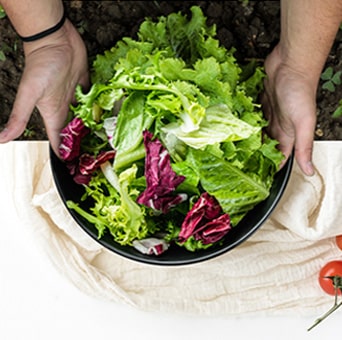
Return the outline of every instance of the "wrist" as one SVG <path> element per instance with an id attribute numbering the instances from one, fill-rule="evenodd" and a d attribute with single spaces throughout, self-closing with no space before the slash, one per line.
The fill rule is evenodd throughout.
<path id="1" fill-rule="evenodd" d="M 63 27 L 64 23 L 65 23 L 66 17 L 65 11 L 64 10 L 61 19 L 54 25 L 40 32 L 30 36 L 26 36 L 24 37 L 19 35 L 19 36 L 22 41 L 27 43 L 36 41 L 44 38 L 56 32 Z"/>
<path id="2" fill-rule="evenodd" d="M 68 19 L 66 19 L 62 26 L 56 31 L 39 39 L 33 41 L 27 42 L 23 41 L 23 47 L 24 53 L 26 57 L 31 54 L 35 51 L 50 47 L 60 45 L 58 46 L 71 45 L 70 38 L 71 33 L 72 35 L 72 25 Z"/>
<path id="3" fill-rule="evenodd" d="M 30 37 L 45 31 L 55 26 L 62 18 L 64 11 L 63 1 L 59 0 L 2 0 L 1 3 L 18 35 L 21 37 Z"/>
<path id="4" fill-rule="evenodd" d="M 325 63 L 327 56 L 325 55 L 318 58 L 317 53 L 315 58 L 313 58 L 306 52 L 288 45 L 281 41 L 274 50 L 274 53 L 278 55 L 279 64 L 293 72 L 299 75 L 304 79 L 313 84 L 318 84 L 321 73 Z"/>
<path id="5" fill-rule="evenodd" d="M 320 76 L 320 72 L 311 72 L 307 67 L 307 65 L 302 65 L 288 55 L 286 51 L 282 50 L 280 42 L 273 50 L 271 54 L 267 58 L 265 62 L 265 70 L 268 77 L 271 83 L 279 85 L 283 83 L 293 82 L 300 86 L 304 86 L 307 90 L 311 89 L 311 96 L 315 98 Z"/>

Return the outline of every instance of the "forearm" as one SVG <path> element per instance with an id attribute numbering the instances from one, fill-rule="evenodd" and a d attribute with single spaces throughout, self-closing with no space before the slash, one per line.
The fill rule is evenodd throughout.
<path id="1" fill-rule="evenodd" d="M 317 81 L 324 65 L 333 43 L 342 20 L 342 0 L 281 0 L 281 24 L 280 53 L 285 60 L 291 67 L 303 72 Z"/>
<path id="2" fill-rule="evenodd" d="M 0 4 L 2 5 L 18 34 L 24 37 L 31 36 L 50 28 L 57 24 L 60 20 L 63 14 L 63 4 L 61 0 L 0 0 Z"/>

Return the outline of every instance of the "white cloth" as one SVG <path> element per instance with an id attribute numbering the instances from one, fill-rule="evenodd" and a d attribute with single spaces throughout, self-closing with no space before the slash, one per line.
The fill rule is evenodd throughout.
<path id="1" fill-rule="evenodd" d="M 51 175 L 47 142 L 13 142 L 0 146 L 1 184 L 2 189 L 0 195 L 7 195 L 15 206 L 17 213 L 55 266 L 81 290 L 96 297 L 129 304 L 143 310 L 171 312 L 215 316 L 256 314 L 269 315 L 316 315 L 324 311 L 332 305 L 332 298 L 321 291 L 317 280 L 319 269 L 329 260 L 341 258 L 342 254 L 335 244 L 334 236 L 342 233 L 342 196 L 340 192 L 342 185 L 342 141 L 330 142 L 315 142 L 314 161 L 317 171 L 313 177 L 304 177 L 295 165 L 285 193 L 272 215 L 256 233 L 245 242 L 226 254 L 209 261 L 182 267 L 163 267 L 141 264 L 111 253 L 85 234 L 68 213 L 57 193 Z"/>

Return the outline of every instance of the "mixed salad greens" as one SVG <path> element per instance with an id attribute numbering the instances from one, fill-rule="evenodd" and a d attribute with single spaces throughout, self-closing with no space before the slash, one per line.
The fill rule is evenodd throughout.
<path id="1" fill-rule="evenodd" d="M 87 212 L 76 202 L 67 202 L 68 206 L 96 226 L 99 238 L 109 231 L 115 241 L 122 245 L 134 246 L 142 252 L 159 254 L 166 250 L 171 242 L 192 251 L 207 248 L 219 242 L 255 205 L 268 197 L 274 177 L 284 156 L 277 149 L 277 142 L 266 135 L 262 130 L 267 124 L 256 98 L 261 91 L 264 74 L 261 67 L 241 69 L 234 56 L 234 49 L 228 51 L 216 38 L 216 25 L 208 27 L 201 8 L 194 6 L 191 10 L 191 19 L 179 12 L 156 20 L 146 19 L 141 25 L 136 39 L 125 37 L 111 49 L 98 56 L 93 64 L 91 89 L 85 94 L 79 86 L 76 90 L 77 105 L 72 107 L 70 121 L 63 131 L 60 152 L 76 182 L 84 185 L 85 193 L 81 200 L 91 198 L 94 204 Z"/>

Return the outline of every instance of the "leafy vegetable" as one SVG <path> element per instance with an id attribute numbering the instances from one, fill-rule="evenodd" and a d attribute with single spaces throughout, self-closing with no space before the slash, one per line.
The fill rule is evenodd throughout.
<path id="1" fill-rule="evenodd" d="M 90 131 L 83 123 L 82 119 L 78 118 L 74 118 L 61 132 L 61 137 L 62 141 L 59 150 L 61 157 L 66 161 L 71 161 L 79 156 L 80 152 L 81 142 L 82 138 L 90 132 Z"/>
<path id="2" fill-rule="evenodd" d="M 243 216 L 247 212 L 259 202 L 265 199 L 269 194 L 269 188 L 259 178 L 255 173 L 246 173 L 222 158 L 216 156 L 209 152 L 198 150 L 190 149 L 187 160 L 192 168 L 198 172 L 201 185 L 205 191 L 216 198 L 220 204 L 224 212 L 229 213 L 233 224 L 236 225 Z"/>
<path id="3" fill-rule="evenodd" d="M 158 212 L 166 213 L 173 207 L 187 199 L 187 194 L 175 194 L 175 191 L 179 184 L 183 182 L 185 178 L 184 176 L 179 176 L 172 170 L 170 162 L 170 156 L 159 140 L 152 141 L 153 135 L 147 131 L 143 131 L 144 138 L 144 142 L 146 150 L 145 167 L 145 176 L 147 184 L 146 190 L 142 192 L 137 199 L 138 203 L 143 204 Z"/>
<path id="4" fill-rule="evenodd" d="M 187 214 L 182 224 L 180 233 L 179 234 L 179 242 L 183 243 L 193 236 L 195 240 L 201 240 L 204 245 L 213 243 L 220 240 L 230 229 L 230 218 L 228 214 L 223 214 L 220 206 L 214 197 L 209 195 L 208 193 L 203 193 L 198 200 Z"/>
<path id="5" fill-rule="evenodd" d="M 267 123 L 256 100 L 262 88 L 264 73 L 260 67 L 249 67 L 243 73 L 234 56 L 234 49 L 227 51 L 215 37 L 216 26 L 208 27 L 201 9 L 195 6 L 191 8 L 191 19 L 179 13 L 174 13 L 155 22 L 147 18 L 141 25 L 136 39 L 124 38 L 108 51 L 97 57 L 93 64 L 92 85 L 88 93 L 83 93 L 79 86 L 76 91 L 77 105 L 71 108 L 74 119 L 81 121 L 89 133 L 82 138 L 81 142 L 75 141 L 80 147 L 79 165 L 84 164 L 84 158 L 94 160 L 103 152 L 112 151 L 115 155 L 112 161 L 107 159 L 94 168 L 89 183 L 85 183 L 85 199 L 91 198 L 95 203 L 90 211 L 85 211 L 72 201 L 68 205 L 97 227 L 100 237 L 107 231 L 111 232 L 115 241 L 124 245 L 135 245 L 153 253 L 149 240 L 158 245 L 173 242 L 191 251 L 207 248 L 219 242 L 232 227 L 236 226 L 243 216 L 258 203 L 266 198 L 283 156 L 277 149 L 277 142 L 264 135 L 263 130 Z M 157 232 L 162 235 L 162 240 L 154 237 Z"/>
<path id="6" fill-rule="evenodd" d="M 144 206 L 139 206 L 136 202 L 138 192 L 130 186 L 135 178 L 137 170 L 135 165 L 121 173 L 118 178 L 119 190 L 117 192 L 114 187 L 108 184 L 106 177 L 100 172 L 93 176 L 90 182 L 86 188 L 86 196 L 91 196 L 94 201 L 94 205 L 91 211 L 92 215 L 86 212 L 73 202 L 69 201 L 67 203 L 68 207 L 73 209 L 96 226 L 99 231 L 99 238 L 108 229 L 118 243 L 125 245 L 132 245 L 133 240 L 138 239 L 142 239 L 148 235 L 148 231 L 147 224 L 144 218 L 145 210 Z"/>

